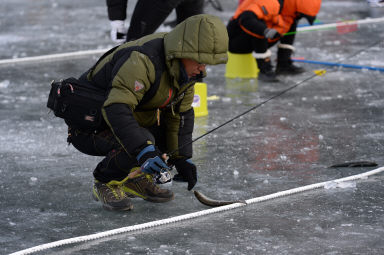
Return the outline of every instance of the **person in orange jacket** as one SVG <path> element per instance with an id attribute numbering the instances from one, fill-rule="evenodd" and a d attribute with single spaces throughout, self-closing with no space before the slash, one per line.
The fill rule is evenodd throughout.
<path id="1" fill-rule="evenodd" d="M 321 5 L 321 0 L 243 0 L 228 23 L 227 27 L 229 38 L 229 52 L 234 53 L 241 54 L 254 52 L 255 57 L 260 71 L 257 79 L 269 82 L 279 82 L 275 74 L 296 74 L 301 73 L 305 70 L 292 64 L 291 56 L 294 50 L 293 46 L 297 24 L 300 18 L 305 17 L 312 26 Z M 276 71 L 274 71 L 270 60 L 271 54 L 270 48 L 278 42 L 280 42 L 278 46 L 277 61 Z M 283 35 L 289 32 L 289 35 Z"/>

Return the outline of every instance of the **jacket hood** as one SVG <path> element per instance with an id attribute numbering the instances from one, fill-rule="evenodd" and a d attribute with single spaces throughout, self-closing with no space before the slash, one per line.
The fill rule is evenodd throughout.
<path id="1" fill-rule="evenodd" d="M 164 36 L 164 43 L 166 59 L 169 61 L 178 58 L 188 58 L 204 64 L 213 65 L 222 64 L 226 63 L 228 58 L 227 54 L 228 48 L 228 36 L 226 27 L 218 17 L 206 14 L 201 14 L 190 17 L 179 24 L 170 32 Z"/>

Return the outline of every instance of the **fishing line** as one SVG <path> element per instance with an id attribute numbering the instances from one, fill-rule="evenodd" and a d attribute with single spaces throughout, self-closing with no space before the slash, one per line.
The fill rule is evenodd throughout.
<path id="1" fill-rule="evenodd" d="M 214 128 L 208 131 L 202 135 L 183 145 L 174 150 L 166 155 L 171 156 L 179 150 L 183 148 L 188 145 L 189 145 L 214 132 L 224 126 L 239 118 L 256 109 L 274 99 L 281 96 L 297 87 L 305 82 L 310 80 L 319 75 L 320 74 L 316 73 L 307 78 L 276 94 L 262 102 L 258 104 L 239 114 L 225 122 Z M 345 60 L 353 57 L 361 53 L 366 51 L 371 48 L 383 41 L 383 39 L 379 39 L 381 40 L 377 41 L 369 46 L 354 53 L 344 58 L 335 63 L 340 63 Z M 322 69 L 326 71 L 328 69 Z M 326 72 L 321 72 L 324 73 Z"/>

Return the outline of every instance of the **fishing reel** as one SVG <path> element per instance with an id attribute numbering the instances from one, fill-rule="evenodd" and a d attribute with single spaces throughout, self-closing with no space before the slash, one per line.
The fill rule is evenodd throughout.
<path id="1" fill-rule="evenodd" d="M 169 170 L 168 169 L 162 168 L 160 172 L 156 173 L 153 178 L 155 183 L 158 184 L 164 184 L 172 181 L 172 176 Z"/>

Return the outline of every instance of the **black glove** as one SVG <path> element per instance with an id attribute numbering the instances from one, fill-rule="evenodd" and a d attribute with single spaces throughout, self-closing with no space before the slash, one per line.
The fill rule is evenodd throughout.
<path id="1" fill-rule="evenodd" d="M 268 39 L 275 39 L 280 37 L 280 34 L 274 29 L 266 28 L 264 31 L 264 36 Z"/>
<path id="2" fill-rule="evenodd" d="M 149 145 L 143 149 L 137 156 L 136 158 L 138 162 L 141 166 L 141 171 L 147 173 L 151 174 L 160 172 L 164 169 L 166 170 L 170 170 L 170 169 L 167 165 L 162 158 L 161 153 L 158 149 L 156 149 L 154 145 Z"/>
<path id="3" fill-rule="evenodd" d="M 192 162 L 192 161 L 188 159 L 189 160 L 181 160 L 176 162 L 175 164 L 178 174 L 176 174 L 173 178 L 174 181 L 188 182 L 188 190 L 190 190 L 194 187 L 197 182 L 197 171 L 196 167 Z"/>

